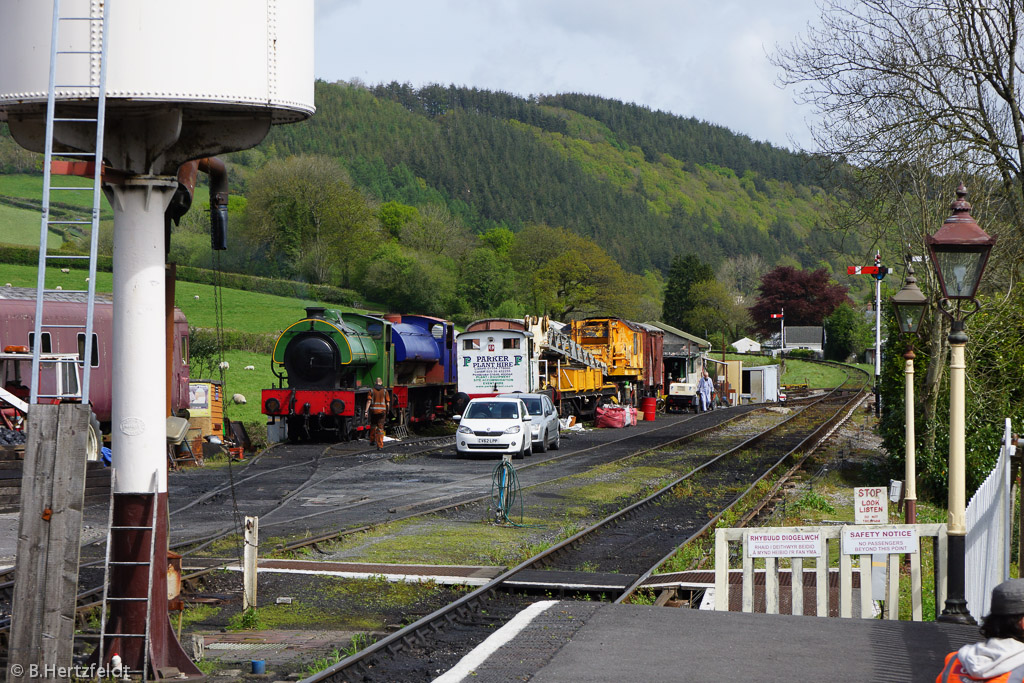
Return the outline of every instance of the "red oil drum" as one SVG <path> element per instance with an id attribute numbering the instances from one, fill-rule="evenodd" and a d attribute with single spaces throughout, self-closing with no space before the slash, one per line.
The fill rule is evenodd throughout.
<path id="1" fill-rule="evenodd" d="M 655 421 L 656 407 L 657 405 L 655 397 L 644 397 L 641 402 L 641 406 L 643 411 L 645 421 Z"/>

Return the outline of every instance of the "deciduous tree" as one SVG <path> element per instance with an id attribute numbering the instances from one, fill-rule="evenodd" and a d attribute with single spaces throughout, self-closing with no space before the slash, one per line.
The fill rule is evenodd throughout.
<path id="1" fill-rule="evenodd" d="M 550 315 L 559 321 L 594 314 L 603 314 L 631 318 L 638 313 L 636 292 L 642 285 L 637 276 L 630 276 L 595 242 L 566 230 L 543 225 L 531 225 L 516 234 L 511 250 L 512 263 L 519 276 L 521 290 L 531 312 Z"/>
<path id="2" fill-rule="evenodd" d="M 737 302 L 737 297 L 718 281 L 712 279 L 694 283 L 689 290 L 689 296 L 692 306 L 683 319 L 680 329 L 701 336 L 707 335 L 707 339 L 717 335 L 722 335 L 731 342 L 743 337 L 750 325 L 750 315 L 746 308 Z"/>
<path id="3" fill-rule="evenodd" d="M 847 302 L 842 302 L 832 314 L 825 318 L 824 325 L 826 336 L 825 357 L 832 360 L 846 361 L 850 355 L 859 356 L 872 342 L 872 328 L 864 316 L 858 312 Z"/>
<path id="4" fill-rule="evenodd" d="M 758 331 L 767 335 L 777 330 L 777 321 L 772 320 L 771 315 L 784 312 L 786 325 L 818 325 L 842 303 L 847 300 L 847 287 L 829 281 L 828 273 L 823 269 L 808 272 L 795 269 L 789 266 L 783 266 L 770 271 L 762 277 L 758 299 L 750 309 L 751 317 Z"/>
<path id="5" fill-rule="evenodd" d="M 325 157 L 308 156 L 269 161 L 253 178 L 250 188 L 247 218 L 257 238 L 272 245 L 294 273 L 316 283 L 332 282 L 345 286 L 352 286 L 352 264 L 366 259 L 382 238 L 375 210 L 367 200 L 350 182 L 346 173 L 336 161 Z"/>

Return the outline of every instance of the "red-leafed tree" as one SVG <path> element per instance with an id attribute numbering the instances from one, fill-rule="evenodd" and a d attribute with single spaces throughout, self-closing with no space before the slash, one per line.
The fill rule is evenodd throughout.
<path id="1" fill-rule="evenodd" d="M 750 310 L 752 320 L 757 330 L 764 334 L 771 334 L 779 329 L 779 321 L 770 316 L 784 311 L 786 326 L 821 325 L 826 317 L 832 314 L 841 303 L 848 300 L 846 287 L 829 281 L 829 275 L 826 270 L 804 271 L 788 266 L 781 266 L 764 275 L 759 286 L 760 295 Z"/>

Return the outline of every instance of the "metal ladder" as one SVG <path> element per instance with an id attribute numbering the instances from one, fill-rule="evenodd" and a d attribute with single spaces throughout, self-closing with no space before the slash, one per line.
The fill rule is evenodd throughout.
<path id="1" fill-rule="evenodd" d="M 106 540 L 104 584 L 101 608 L 101 624 L 97 663 L 101 667 L 105 666 L 105 648 L 107 639 L 120 638 L 143 638 L 142 680 L 146 680 L 151 638 L 152 599 L 154 580 L 153 576 L 156 547 L 156 531 L 158 508 L 158 494 L 157 471 L 152 474 L 152 515 L 149 526 L 113 526 L 114 492 L 116 485 L 116 470 L 111 470 L 111 488 L 108 518 L 108 530 Z M 107 633 L 107 612 L 111 602 L 141 602 L 146 601 L 146 623 L 144 633 Z M 146 597 L 110 596 L 109 591 L 112 566 L 148 566 L 148 585 Z M 114 532 L 135 531 L 150 531 L 150 553 L 148 562 L 132 561 L 111 561 L 111 554 Z"/>
<path id="2" fill-rule="evenodd" d="M 61 16 L 61 0 L 53 0 L 50 64 L 46 119 L 43 186 L 35 317 L 32 341 L 32 378 L 29 403 L 34 404 L 40 399 L 59 400 L 79 397 L 78 393 L 39 394 L 40 353 L 45 353 L 43 331 L 48 328 L 64 328 L 83 329 L 79 363 L 84 367 L 80 394 L 82 403 L 89 404 L 91 368 L 93 361 L 93 324 L 99 228 L 104 133 L 109 2 L 90 2 L 90 16 Z M 83 325 L 63 324 L 44 324 L 44 305 L 47 293 L 59 291 L 46 288 L 46 270 L 51 261 L 85 260 L 89 261 L 87 288 L 83 290 L 62 290 L 67 293 L 86 294 L 86 318 Z M 57 152 L 56 156 L 70 158 L 91 166 L 93 182 L 91 187 L 54 186 L 51 180 L 54 158 L 54 134 L 57 124 L 63 125 L 92 126 L 95 130 L 94 152 Z M 50 227 L 57 225 L 89 227 L 90 255 L 70 255 L 49 253 L 48 236 Z M 92 208 L 90 217 L 52 219 L 49 213 L 54 194 L 92 191 Z M 57 116 L 56 91 L 62 89 L 89 93 L 83 96 L 95 99 L 95 111 L 84 115 Z M 88 28 L 88 45 L 74 47 L 86 49 L 60 49 L 61 28 L 83 22 Z M 61 82 L 57 77 L 60 71 L 89 74 L 87 83 Z M 75 64 L 58 69 L 58 61 L 88 58 L 89 69 L 71 69 Z"/>

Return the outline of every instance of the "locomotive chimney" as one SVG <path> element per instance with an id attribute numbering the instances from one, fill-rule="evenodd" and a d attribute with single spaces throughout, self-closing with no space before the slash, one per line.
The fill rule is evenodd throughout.
<path id="1" fill-rule="evenodd" d="M 325 307 L 320 307 L 313 306 L 311 307 L 306 307 L 306 314 L 307 318 L 325 319 L 324 318 Z"/>

